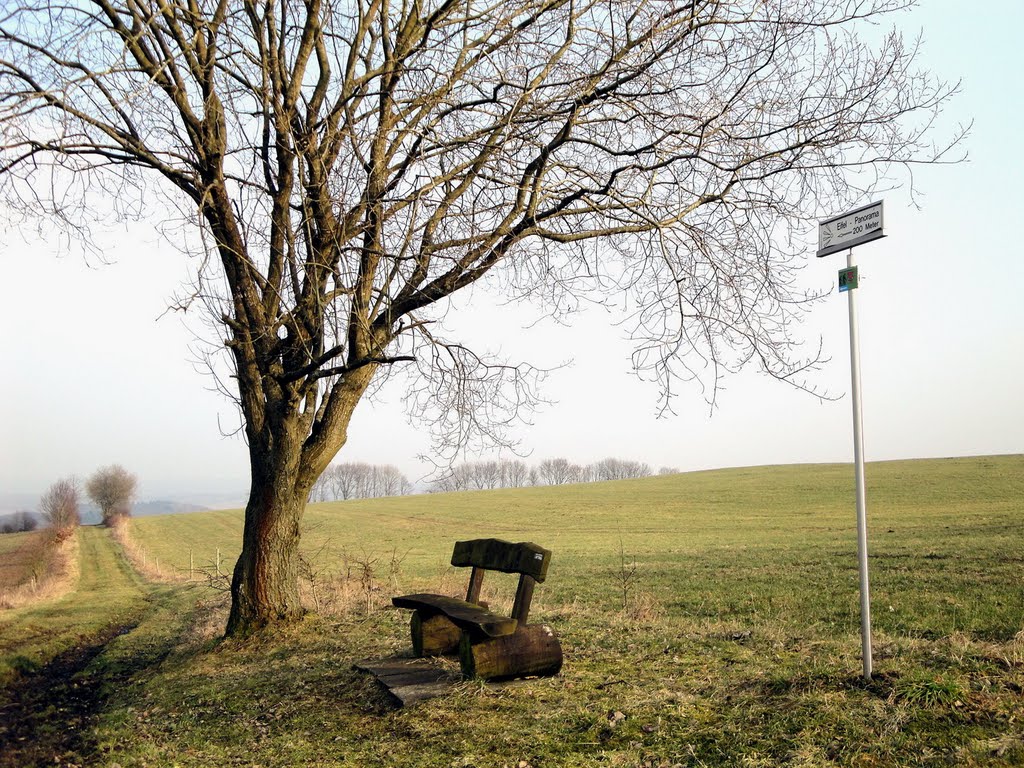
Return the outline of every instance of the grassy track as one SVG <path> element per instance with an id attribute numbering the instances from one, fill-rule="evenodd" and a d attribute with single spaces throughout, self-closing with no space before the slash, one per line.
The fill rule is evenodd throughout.
<path id="1" fill-rule="evenodd" d="M 871 684 L 861 681 L 852 471 L 849 466 L 777 467 L 708 472 L 628 482 L 313 505 L 306 513 L 304 543 L 324 612 L 285 633 L 240 645 L 215 641 L 224 622 L 223 602 L 191 607 L 202 594 L 179 584 L 162 589 L 159 604 L 134 631 L 119 638 L 96 660 L 100 668 L 117 670 L 118 695 L 105 701 L 91 728 L 86 762 L 126 766 L 291 765 L 467 768 L 613 766 L 657 768 L 676 766 L 1024 766 L 1024 456 L 869 464 L 868 473 L 876 674 Z M 561 636 L 566 660 L 561 676 L 493 690 L 468 681 L 447 696 L 406 711 L 390 711 L 372 682 L 350 668 L 354 660 L 400 652 L 408 646 L 406 614 L 382 608 L 396 589 L 463 589 L 465 576 L 446 565 L 453 540 L 484 535 L 537 541 L 555 552 L 548 581 L 535 595 L 535 618 L 550 623 Z M 132 534 L 154 560 L 187 576 L 189 547 L 197 565 L 212 565 L 218 546 L 228 573 L 240 539 L 240 512 L 136 519 Z M 491 603 L 508 603 L 515 579 L 490 582 Z"/>
<path id="2" fill-rule="evenodd" d="M 42 663 L 112 625 L 131 623 L 138 620 L 145 606 L 145 598 L 151 590 L 134 572 L 111 540 L 107 530 L 92 526 L 79 528 L 80 574 L 79 583 L 71 593 L 56 601 L 0 612 L 0 682 L 10 677 L 12 670 L 33 670 Z"/>

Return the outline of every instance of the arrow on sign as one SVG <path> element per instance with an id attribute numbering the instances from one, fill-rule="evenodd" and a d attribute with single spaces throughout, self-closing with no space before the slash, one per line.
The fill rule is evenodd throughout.
<path id="1" fill-rule="evenodd" d="M 879 201 L 820 222 L 818 228 L 819 240 L 817 256 L 821 257 L 857 246 L 884 236 L 883 223 L 883 203 Z"/>

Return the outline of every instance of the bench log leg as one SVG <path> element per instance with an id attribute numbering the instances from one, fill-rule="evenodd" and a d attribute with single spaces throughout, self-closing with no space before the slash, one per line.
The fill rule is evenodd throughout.
<path id="1" fill-rule="evenodd" d="M 454 652 L 458 649 L 462 630 L 442 614 L 426 615 L 417 610 L 412 615 L 410 626 L 414 655 L 418 657 L 443 655 Z"/>
<path id="2" fill-rule="evenodd" d="M 552 676 L 560 671 L 563 659 L 559 640 L 551 628 L 540 624 L 519 627 L 512 635 L 474 640 L 469 633 L 463 633 L 459 648 L 459 653 L 462 673 L 465 678 L 477 678 L 492 680 L 531 676 Z"/>

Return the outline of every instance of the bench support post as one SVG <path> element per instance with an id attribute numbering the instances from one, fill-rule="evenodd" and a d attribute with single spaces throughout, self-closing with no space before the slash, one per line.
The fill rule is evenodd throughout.
<path id="1" fill-rule="evenodd" d="M 521 625 L 526 624 L 531 606 L 534 589 L 536 582 L 534 578 L 527 574 L 521 574 L 511 614 L 511 617 L 517 620 Z"/>
<path id="2" fill-rule="evenodd" d="M 419 610 L 413 612 L 410 624 L 410 629 L 413 649 L 415 657 L 434 656 L 441 656 L 456 651 L 463 631 L 443 614 L 426 615 Z"/>
<path id="3" fill-rule="evenodd" d="M 478 604 L 485 570 L 482 568 L 474 566 L 472 569 L 466 598 L 466 602 Z"/>

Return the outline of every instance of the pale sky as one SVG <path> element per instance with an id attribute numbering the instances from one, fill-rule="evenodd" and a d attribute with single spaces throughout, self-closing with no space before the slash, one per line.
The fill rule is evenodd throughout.
<path id="1" fill-rule="evenodd" d="M 963 79 L 963 92 L 946 110 L 950 124 L 974 120 L 966 164 L 916 170 L 919 210 L 904 189 L 884 194 L 887 238 L 857 248 L 866 460 L 1024 452 L 1024 234 L 1024 161 L 1021 157 L 1020 126 L 1024 124 L 1024 65 L 1017 36 L 1024 25 L 1024 3 L 1014 0 L 987 3 L 983 14 L 967 12 L 954 0 L 923 0 L 920 8 L 902 18 L 904 30 L 925 32 L 921 64 L 949 80 Z M 87 265 L 79 254 L 67 255 L 60 243 L 7 227 L 0 239 L 3 280 L 0 297 L 7 319 L 0 338 L 0 494 L 38 494 L 62 475 L 87 476 L 99 466 L 119 462 L 139 476 L 142 500 L 227 493 L 243 497 L 248 485 L 247 454 L 241 438 L 220 436 L 238 423 L 233 408 L 190 363 L 191 332 L 173 314 L 158 319 L 187 273 L 182 258 L 145 226 L 98 235 L 109 265 Z M 728 380 L 712 415 L 696 390 L 676 399 L 677 416 L 656 419 L 657 390 L 630 375 L 630 346 L 610 316 L 589 311 L 566 329 L 547 321 L 524 330 L 535 318 L 514 308 L 486 306 L 489 296 L 464 308 L 458 322 L 477 340 L 543 367 L 575 361 L 549 377 L 543 394 L 553 401 L 519 434 L 529 462 L 559 455 L 581 464 L 612 455 L 685 470 L 775 463 L 852 461 L 847 299 L 837 293 L 814 309 L 804 329 L 810 340 L 821 336 L 832 361 L 817 383 L 844 398 L 826 403 L 752 371 Z M 416 482 L 428 470 L 415 458 L 429 448 L 428 438 L 405 421 L 398 391 L 386 391 L 380 401 L 360 407 L 339 460 L 393 463 Z M 846 254 L 817 259 L 809 251 L 801 281 L 809 289 L 833 286 Z"/>

